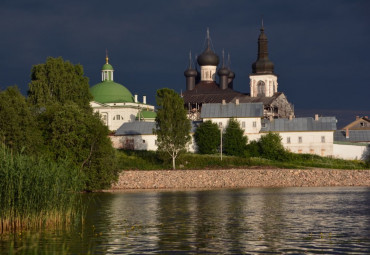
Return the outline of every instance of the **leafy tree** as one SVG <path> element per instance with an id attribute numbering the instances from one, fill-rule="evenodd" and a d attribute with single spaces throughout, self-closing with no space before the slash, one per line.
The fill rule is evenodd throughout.
<path id="1" fill-rule="evenodd" d="M 21 94 L 16 86 L 8 87 L 5 91 L 0 92 L 0 138 L 2 143 L 16 152 L 22 152 L 29 154 L 36 154 L 42 149 L 40 149 L 43 142 L 40 130 L 39 129 L 35 117 L 30 110 L 26 102 L 25 97 Z"/>
<path id="2" fill-rule="evenodd" d="M 45 63 L 33 66 L 31 72 L 31 81 L 29 85 L 28 99 L 31 104 L 38 106 L 44 106 L 56 102 L 64 103 L 71 100 L 81 107 L 89 107 L 89 103 L 92 99 L 92 96 L 89 91 L 89 83 L 88 78 L 84 76 L 83 68 L 80 64 L 74 65 L 68 61 L 64 61 L 61 57 L 56 58 L 48 57 Z"/>
<path id="3" fill-rule="evenodd" d="M 212 154 L 217 153 L 218 149 L 220 145 L 220 131 L 217 124 L 210 121 L 205 121 L 198 127 L 194 135 L 196 143 L 198 147 L 198 152 L 201 154 Z"/>
<path id="4" fill-rule="evenodd" d="M 230 119 L 224 135 L 223 138 L 223 151 L 224 151 L 226 155 L 240 156 L 244 156 L 245 154 L 248 139 L 247 136 L 244 136 L 244 131 L 242 130 L 238 121 L 232 118 L 233 119 Z"/>
<path id="5" fill-rule="evenodd" d="M 158 151 L 162 153 L 166 154 L 172 158 L 172 163 L 173 169 L 176 169 L 175 165 L 175 161 L 181 152 L 185 151 L 185 146 L 190 140 L 190 136 L 189 134 L 191 126 L 190 122 L 187 118 L 183 100 L 175 91 L 167 88 L 164 88 L 157 91 L 156 99 L 158 108 L 156 119 L 156 128 L 154 132 L 157 136 Z"/>
<path id="6" fill-rule="evenodd" d="M 90 190 L 106 188 L 110 183 L 116 179 L 118 174 L 115 163 L 115 152 L 111 145 L 111 142 L 108 136 L 108 131 L 107 127 L 103 125 L 98 115 L 80 107 L 76 104 L 71 102 L 67 104 L 56 103 L 47 107 L 45 111 L 39 115 L 40 125 L 43 132 L 50 156 L 55 160 L 66 159 L 70 161 L 76 166 L 80 168 L 85 177 L 85 189 Z"/>
<path id="7" fill-rule="evenodd" d="M 258 143 L 259 143 L 261 156 L 268 159 L 277 160 L 285 160 L 288 154 L 283 146 L 281 142 L 282 138 L 281 137 L 278 133 L 274 133 L 270 132 L 268 134 L 261 136 L 261 137 Z"/>

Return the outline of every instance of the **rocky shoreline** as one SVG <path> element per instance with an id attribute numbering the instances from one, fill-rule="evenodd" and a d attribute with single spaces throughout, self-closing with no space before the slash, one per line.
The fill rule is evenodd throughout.
<path id="1" fill-rule="evenodd" d="M 146 189 L 204 189 L 227 188 L 264 187 L 313 187 L 336 186 L 370 186 L 370 170 L 343 170 L 321 169 L 226 169 L 224 170 L 154 170 L 150 171 L 136 170 L 123 171 L 120 175 L 118 181 L 111 186 L 111 191 Z"/>

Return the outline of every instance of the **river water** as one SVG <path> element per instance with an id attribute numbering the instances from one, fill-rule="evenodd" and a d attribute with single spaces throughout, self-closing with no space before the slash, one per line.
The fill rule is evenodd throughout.
<path id="1" fill-rule="evenodd" d="M 257 188 L 190 191 L 151 191 L 116 193 L 84 194 L 88 210 L 84 225 L 76 226 L 75 231 L 60 231 L 42 234 L 37 240 L 39 246 L 58 250 L 58 244 L 66 253 L 83 254 L 89 253 L 97 254 L 267 254 L 370 254 L 370 188 L 358 187 L 327 187 L 323 188 Z"/>

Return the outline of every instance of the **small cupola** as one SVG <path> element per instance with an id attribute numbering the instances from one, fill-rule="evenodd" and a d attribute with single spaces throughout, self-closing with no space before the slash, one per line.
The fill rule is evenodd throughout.
<path id="1" fill-rule="evenodd" d="M 108 53 L 106 51 L 106 63 L 103 65 L 102 70 L 102 81 L 113 81 L 113 74 L 114 70 L 113 67 L 109 63 Z"/>

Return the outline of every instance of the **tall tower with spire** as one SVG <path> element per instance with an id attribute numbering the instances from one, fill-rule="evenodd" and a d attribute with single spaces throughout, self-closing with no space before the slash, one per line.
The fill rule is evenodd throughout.
<path id="1" fill-rule="evenodd" d="M 201 79 L 201 81 L 207 81 L 212 82 L 216 80 L 216 70 L 219 63 L 219 58 L 214 52 L 211 48 L 211 42 L 209 33 L 209 29 L 207 27 L 207 36 L 206 38 L 207 42 L 207 46 L 206 48 L 201 55 L 198 56 L 197 61 L 200 67 Z"/>
<path id="2" fill-rule="evenodd" d="M 268 55 L 268 42 L 267 37 L 264 32 L 263 19 L 262 21 L 262 25 L 260 30 L 260 34 L 258 40 L 258 48 L 257 59 L 252 65 L 252 74 L 250 74 L 250 97 L 272 97 L 277 91 L 278 84 L 277 81 L 277 77 L 274 73 L 274 66 L 273 62 L 269 60 Z"/>

